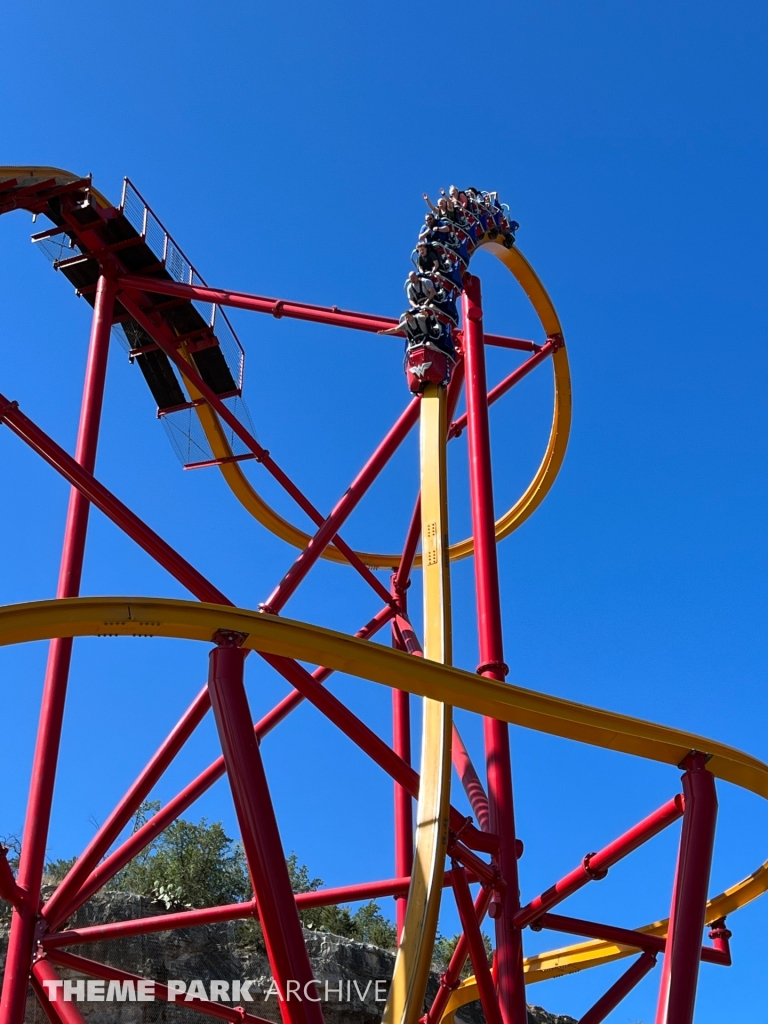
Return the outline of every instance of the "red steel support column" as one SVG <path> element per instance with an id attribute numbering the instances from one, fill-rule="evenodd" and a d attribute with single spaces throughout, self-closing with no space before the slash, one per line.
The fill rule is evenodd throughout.
<path id="1" fill-rule="evenodd" d="M 27 896 L 22 909 L 14 909 L 3 986 L 0 1020 L 3 1024 L 22 1024 L 24 1015 L 50 818 L 73 642 L 71 638 L 53 639 L 50 644 L 31 779 L 17 883 Z M 115 284 L 101 275 L 98 283 L 91 330 L 75 460 L 89 472 L 94 470 L 107 366 L 108 349 L 115 297 Z M 57 594 L 58 599 L 79 595 L 89 511 L 89 501 L 74 486 L 70 493 Z"/>
<path id="2" fill-rule="evenodd" d="M 693 1018 L 706 905 L 718 807 L 714 776 L 705 769 L 707 755 L 694 751 L 685 758 L 680 767 L 687 769 L 682 778 L 685 806 L 678 861 L 656 1019 L 656 1024 L 691 1024 Z"/>
<path id="3" fill-rule="evenodd" d="M 298 982 L 301 993 L 314 978 L 305 944 L 258 744 L 253 730 L 252 717 L 243 682 L 244 652 L 237 644 L 241 638 L 227 634 L 216 637 L 220 644 L 210 654 L 209 687 L 212 705 L 251 877 L 273 977 L 283 997 L 291 995 L 286 982 Z M 323 1024 L 322 1013 L 317 1003 L 285 997 L 279 1004 L 284 1024 Z"/>
<path id="4" fill-rule="evenodd" d="M 652 970 L 656 963 L 656 954 L 646 951 L 628 969 L 588 1011 L 579 1019 L 579 1024 L 600 1024 L 619 1004 L 640 981 Z"/>
<path id="5" fill-rule="evenodd" d="M 480 664 L 478 671 L 482 676 L 504 682 L 507 670 L 504 661 L 496 545 L 487 392 L 480 283 L 478 278 L 467 274 L 462 298 L 470 475 L 474 542 Z M 498 864 L 505 883 L 496 915 L 496 974 L 500 1008 L 504 1024 L 528 1024 L 523 973 L 521 931 L 514 926 L 513 918 L 520 905 L 508 724 L 486 717 L 484 724 L 488 779 L 490 827 L 500 838 Z"/>
<path id="6" fill-rule="evenodd" d="M 410 876 L 413 862 L 413 811 L 411 794 L 396 780 L 394 786 L 395 875 L 399 877 Z M 393 750 L 410 767 L 411 760 L 410 693 L 393 688 L 392 693 L 393 723 Z M 392 575 L 392 593 L 400 613 L 407 614 L 407 591 L 398 585 L 397 574 Z M 398 941 L 402 934 L 407 906 L 407 893 L 396 898 L 396 918 Z M 401 647 L 398 628 L 394 623 L 392 628 L 393 646 Z"/>

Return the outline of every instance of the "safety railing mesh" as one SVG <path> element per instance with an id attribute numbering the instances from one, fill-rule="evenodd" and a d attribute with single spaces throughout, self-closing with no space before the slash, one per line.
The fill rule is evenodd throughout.
<path id="1" fill-rule="evenodd" d="M 132 226 L 143 238 L 173 280 L 185 284 L 206 286 L 206 283 L 127 177 L 124 184 L 121 206 L 121 211 Z M 216 304 L 192 300 L 192 304 L 205 322 L 213 330 L 238 390 L 242 390 L 244 374 L 244 351 L 225 312 Z"/>
<path id="2" fill-rule="evenodd" d="M 216 456 L 212 450 L 195 408 L 189 408 L 163 414 L 161 420 L 171 446 L 182 465 L 187 466 L 215 460 Z M 246 403 L 239 395 L 222 400 L 232 413 L 255 439 L 256 433 Z M 228 424 L 220 420 L 220 428 L 234 456 L 248 455 L 250 450 Z"/>

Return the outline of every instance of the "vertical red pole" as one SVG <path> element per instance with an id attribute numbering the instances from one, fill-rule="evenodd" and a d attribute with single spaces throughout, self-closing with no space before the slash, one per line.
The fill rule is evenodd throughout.
<path id="1" fill-rule="evenodd" d="M 23 1024 L 45 856 L 73 642 L 69 639 L 54 639 L 50 644 L 29 793 L 17 883 L 28 894 L 23 908 L 13 912 L 0 1010 L 1 1024 Z M 114 283 L 102 275 L 97 286 L 75 458 L 78 463 L 90 472 L 94 471 L 107 365 L 108 348 L 116 291 Z M 70 493 L 57 594 L 58 599 L 79 595 L 89 511 L 89 501 L 74 486 Z"/>
<path id="2" fill-rule="evenodd" d="M 413 859 L 413 811 L 411 794 L 400 783 L 394 782 L 395 877 L 409 877 L 412 871 Z M 393 720 L 393 750 L 410 767 L 411 759 L 410 694 L 394 688 L 392 694 Z M 393 574 L 391 588 L 400 613 L 407 615 L 407 597 L 405 588 L 398 583 L 397 574 Z M 396 898 L 396 918 L 398 942 L 404 925 L 407 906 L 407 894 Z M 400 647 L 397 625 L 392 625 L 393 646 Z"/>
<path id="3" fill-rule="evenodd" d="M 718 807 L 714 777 L 705 767 L 707 756 L 698 752 L 691 752 L 680 765 L 687 770 L 682 778 L 685 806 L 677 869 L 656 1020 L 656 1024 L 691 1024 L 693 1018 L 706 905 Z"/>
<path id="4" fill-rule="evenodd" d="M 471 496 L 475 553 L 475 567 L 480 663 L 478 671 L 482 676 L 504 682 L 508 670 L 504 664 L 496 543 L 480 281 L 468 274 L 462 299 Z M 500 838 L 498 864 L 505 883 L 496 912 L 496 974 L 500 1008 L 504 1024 L 527 1024 L 527 1014 L 523 973 L 521 932 L 513 925 L 513 916 L 520 907 L 509 736 L 507 724 L 486 717 L 484 726 L 487 766 L 490 827 Z"/>
<path id="5" fill-rule="evenodd" d="M 242 638 L 235 634 L 221 633 L 214 638 L 219 645 L 211 652 L 208 684 L 213 709 L 251 878 L 273 978 L 280 992 L 280 1009 L 284 1024 L 323 1024 L 322 1013 L 316 1000 L 318 996 L 296 906 L 266 777 L 243 681 L 245 651 L 238 646 Z"/>

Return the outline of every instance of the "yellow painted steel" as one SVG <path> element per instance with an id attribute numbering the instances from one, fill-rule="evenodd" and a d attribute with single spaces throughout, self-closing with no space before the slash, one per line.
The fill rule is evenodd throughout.
<path id="1" fill-rule="evenodd" d="M 6 181 L 12 178 L 18 179 L 20 186 L 32 185 L 53 178 L 57 185 L 64 185 L 85 177 L 56 167 L 44 166 L 16 165 L 18 166 L 0 166 L 0 182 Z M 91 193 L 101 207 L 108 208 L 113 206 L 99 191 L 91 187 Z"/>
<path id="2" fill-rule="evenodd" d="M 497 541 L 507 537 L 525 521 L 542 502 L 551 488 L 563 462 L 570 432 L 572 403 L 569 364 L 564 345 L 553 354 L 554 388 L 554 413 L 546 451 L 537 471 L 523 495 L 496 523 Z M 255 518 L 279 537 L 292 545 L 303 549 L 311 537 L 278 514 L 258 495 L 237 463 L 227 463 L 219 467 L 234 494 Z M 529 298 L 547 335 L 562 334 L 562 329 L 553 304 L 543 285 L 519 249 L 509 249 L 491 241 L 479 245 L 495 256 L 510 270 Z M 372 568 L 395 568 L 399 562 L 399 555 L 357 551 L 364 564 Z M 450 561 L 466 558 L 473 553 L 473 539 L 469 538 L 449 546 Z M 206 414 L 206 406 L 198 406 L 197 411 L 212 448 L 217 438 L 217 432 L 211 423 L 211 410 Z M 327 548 L 322 557 L 338 562 L 346 562 L 345 557 L 335 548 Z M 422 566 L 419 554 L 413 563 L 417 567 Z M 232 453 L 224 439 L 226 456 Z"/>
<path id="3" fill-rule="evenodd" d="M 567 446 L 571 421 L 571 386 L 567 352 L 562 346 L 553 356 L 554 386 L 554 413 L 549 438 L 542 462 L 524 494 L 496 523 L 497 540 L 505 538 L 526 520 L 541 503 L 551 488 L 562 464 Z M 302 549 L 309 543 L 310 536 L 281 516 L 260 496 L 236 461 L 219 465 L 219 470 L 235 496 L 252 516 L 274 534 L 293 546 Z M 496 242 L 486 241 L 479 246 L 496 256 L 511 272 L 527 295 L 547 335 L 562 334 L 562 329 L 553 304 L 543 285 L 517 246 L 509 250 Z M 0 166 L 0 182 L 15 177 L 24 185 L 53 178 L 62 185 L 82 177 L 59 168 L 44 166 Z M 208 405 L 201 404 L 196 411 L 215 458 L 227 458 L 233 454 L 218 417 Z M 372 568 L 397 568 L 400 555 L 357 551 L 364 564 Z M 474 542 L 468 538 L 449 547 L 449 556 L 452 561 L 471 556 Z M 345 556 L 333 545 L 323 552 L 322 558 L 347 564 Z M 92 195 L 103 208 L 113 206 L 100 192 L 92 188 Z M 421 567 L 421 556 L 417 555 L 413 565 Z"/>
<path id="4" fill-rule="evenodd" d="M 415 1024 L 422 1015 L 438 921 L 448 840 L 450 799 L 452 707 L 438 700 L 424 696 L 420 782 L 416 821 L 414 859 L 403 932 L 396 956 L 393 978 L 383 1016 L 384 1024 Z M 450 665 L 452 660 L 451 635 L 450 569 L 448 558 L 448 517 L 446 451 L 447 428 L 445 388 L 430 384 L 424 391 L 420 408 L 420 463 L 421 467 L 424 630 L 424 657 L 439 665 Z"/>
<path id="5" fill-rule="evenodd" d="M 768 799 L 768 766 L 752 756 L 708 738 L 497 681 L 318 627 L 243 609 L 204 603 L 141 597 L 90 597 L 44 601 L 0 607 L 0 646 L 63 637 L 94 636 L 159 636 L 209 642 L 220 628 L 246 634 L 244 648 L 293 658 L 345 673 L 545 733 L 676 766 L 692 748 L 711 755 L 707 767 L 716 776 Z M 594 940 L 539 955 L 525 962 L 528 982 L 573 972 L 631 954 L 633 950 Z M 749 876 L 709 902 L 705 919 L 709 923 L 751 902 L 768 889 L 768 861 Z M 645 927 L 655 934 L 666 934 L 666 920 Z"/>

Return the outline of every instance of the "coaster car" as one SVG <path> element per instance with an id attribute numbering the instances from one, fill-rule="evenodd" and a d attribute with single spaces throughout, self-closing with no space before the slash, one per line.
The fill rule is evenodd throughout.
<path id="1" fill-rule="evenodd" d="M 455 361 L 453 356 L 430 342 L 409 346 L 406 350 L 404 364 L 409 390 L 415 394 L 421 393 L 427 384 L 431 383 L 444 385 L 448 384 Z"/>

